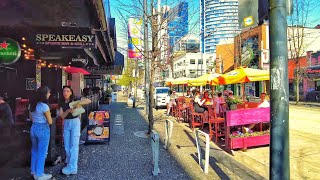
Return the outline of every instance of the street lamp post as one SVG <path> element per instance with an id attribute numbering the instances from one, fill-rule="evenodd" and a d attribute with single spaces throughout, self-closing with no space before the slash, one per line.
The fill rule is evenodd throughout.
<path id="1" fill-rule="evenodd" d="M 270 165 L 269 176 L 271 180 L 290 180 L 290 170 L 289 147 L 289 104 L 288 69 L 287 36 L 287 17 L 286 7 L 287 5 L 286 0 L 270 0 L 269 5 L 270 29 L 269 27 L 270 34 L 269 38 L 270 46 L 270 96 L 271 103 L 270 110 L 270 120 L 271 124 L 270 131 Z"/>

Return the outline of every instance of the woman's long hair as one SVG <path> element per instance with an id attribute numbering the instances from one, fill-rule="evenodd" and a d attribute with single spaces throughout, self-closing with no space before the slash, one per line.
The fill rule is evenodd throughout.
<path id="1" fill-rule="evenodd" d="M 30 111 L 33 112 L 36 110 L 36 107 L 39 102 L 40 102 L 48 104 L 48 102 L 47 95 L 49 91 L 50 93 L 50 89 L 46 86 L 42 86 L 38 88 L 35 95 L 35 98 L 31 101 L 30 106 Z"/>
<path id="2" fill-rule="evenodd" d="M 72 94 L 71 94 L 69 99 L 71 103 L 74 99 L 74 93 L 72 88 L 70 87 L 72 86 L 63 86 L 62 90 L 63 92 L 63 89 L 67 88 L 70 89 L 70 90 Z M 62 96 L 61 101 L 64 102 L 65 102 L 65 99 L 63 95 L 63 93 L 62 91 Z"/>

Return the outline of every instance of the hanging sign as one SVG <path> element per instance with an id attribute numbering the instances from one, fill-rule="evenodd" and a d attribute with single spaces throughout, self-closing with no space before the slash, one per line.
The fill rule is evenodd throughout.
<path id="1" fill-rule="evenodd" d="M 71 58 L 71 66 L 78 67 L 85 67 L 88 63 L 88 59 L 80 56 L 79 54 L 77 57 Z"/>
<path id="2" fill-rule="evenodd" d="M 73 48 L 80 48 L 84 49 L 85 48 L 94 48 L 95 46 L 96 40 L 95 35 L 91 34 L 60 34 L 53 32 L 51 33 L 36 33 L 34 39 L 36 45 L 48 46 L 53 47 Z"/>
<path id="3" fill-rule="evenodd" d="M 14 40 L 10 38 L 0 38 L 0 64 L 12 64 L 14 63 L 20 58 L 21 54 L 21 49 L 19 43 Z"/>

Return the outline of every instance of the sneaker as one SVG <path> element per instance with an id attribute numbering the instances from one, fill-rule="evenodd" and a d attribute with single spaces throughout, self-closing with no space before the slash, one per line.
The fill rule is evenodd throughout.
<path id="1" fill-rule="evenodd" d="M 73 175 L 77 174 L 77 171 L 71 171 L 67 168 L 69 167 L 65 167 L 62 169 L 62 173 L 65 175 Z"/>
<path id="2" fill-rule="evenodd" d="M 43 175 L 38 177 L 34 175 L 34 178 L 37 180 L 48 180 L 52 178 L 52 175 L 50 174 L 43 174 Z"/>

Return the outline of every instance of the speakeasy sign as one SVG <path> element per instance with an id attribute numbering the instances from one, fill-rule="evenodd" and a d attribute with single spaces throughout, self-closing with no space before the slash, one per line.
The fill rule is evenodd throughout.
<path id="1" fill-rule="evenodd" d="M 35 41 L 36 45 L 53 46 L 58 46 L 68 48 L 94 48 L 95 46 L 96 38 L 95 40 L 95 35 L 89 34 L 64 34 L 46 33 L 37 33 L 35 36 Z"/>
<path id="2" fill-rule="evenodd" d="M 10 38 L 0 38 L 0 64 L 11 64 L 15 62 L 20 58 L 21 54 L 21 47 L 20 49 L 19 43 L 14 40 Z"/>

